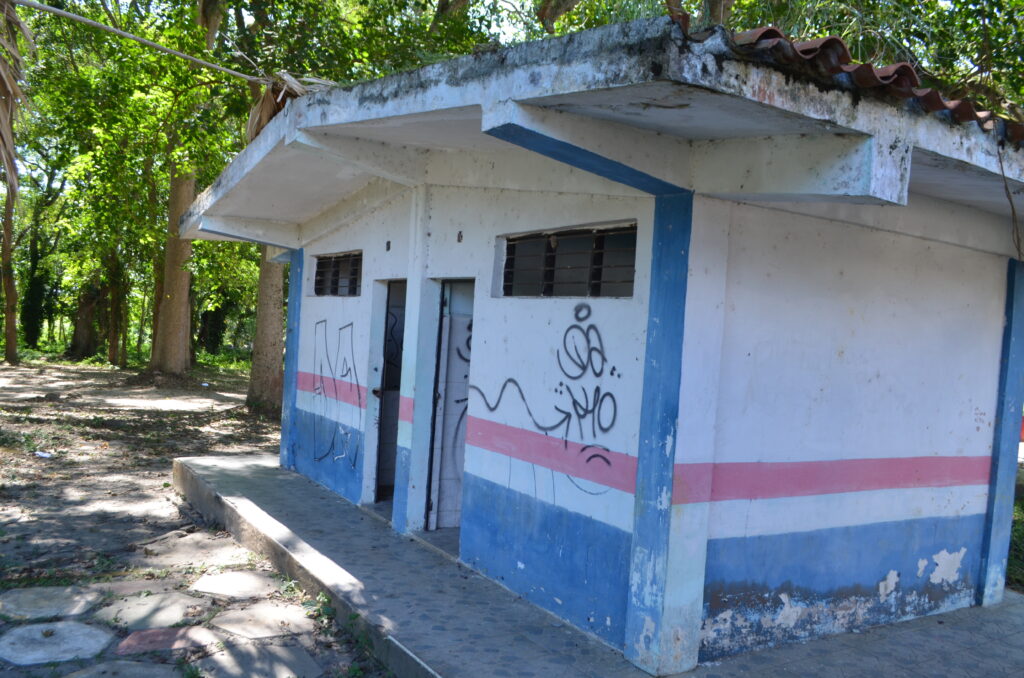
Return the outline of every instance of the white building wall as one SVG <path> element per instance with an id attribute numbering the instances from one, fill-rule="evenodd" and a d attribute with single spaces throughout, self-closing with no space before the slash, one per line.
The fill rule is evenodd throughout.
<path id="1" fill-rule="evenodd" d="M 705 659 L 784 640 L 878 623 L 972 603 L 976 585 L 988 488 L 1001 351 L 1006 282 L 1006 257 L 900 232 L 902 224 L 920 225 L 913 214 L 904 213 L 887 230 L 756 206 L 697 199 L 684 356 L 680 441 L 677 447 L 677 505 L 704 519 L 695 527 L 707 530 Z M 933 225 L 943 240 L 970 242 L 972 225 L 952 214 Z M 878 217 L 860 214 L 856 222 Z"/>

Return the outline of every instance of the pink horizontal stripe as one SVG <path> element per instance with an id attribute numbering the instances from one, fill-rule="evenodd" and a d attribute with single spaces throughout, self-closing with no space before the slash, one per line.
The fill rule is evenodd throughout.
<path id="1" fill-rule="evenodd" d="M 858 459 L 799 462 L 760 462 L 675 464 L 673 476 L 673 504 L 821 495 L 848 492 L 929 487 L 946 487 L 988 484 L 991 462 L 988 456 L 929 456 L 923 457 Z M 467 423 L 467 443 L 478 447 L 630 493 L 636 492 L 637 458 L 623 453 L 585 446 L 579 443 L 470 416 Z M 593 454 L 600 454 L 607 462 Z"/>
<path id="2" fill-rule="evenodd" d="M 818 495 L 847 492 L 928 487 L 945 487 L 988 484 L 991 465 L 990 456 L 930 456 L 924 457 L 856 459 L 798 462 L 764 462 L 675 464 L 672 503 L 677 504 L 745 499 L 758 499 Z"/>
<path id="3" fill-rule="evenodd" d="M 411 423 L 413 421 L 414 399 L 406 396 L 400 396 L 399 413 L 399 420 Z"/>
<path id="4" fill-rule="evenodd" d="M 527 462 L 534 463 L 555 471 L 631 493 L 635 492 L 637 463 L 636 458 L 626 454 L 587 446 L 555 437 L 470 416 L 467 420 L 466 443 Z"/>
<path id="5" fill-rule="evenodd" d="M 307 392 L 316 393 L 319 384 L 322 389 L 322 394 L 326 397 L 353 405 L 365 409 L 367 405 L 367 392 L 366 388 L 352 382 L 299 371 L 298 376 L 298 390 Z M 399 407 L 399 420 L 412 423 L 413 417 L 414 399 L 401 395 Z"/>

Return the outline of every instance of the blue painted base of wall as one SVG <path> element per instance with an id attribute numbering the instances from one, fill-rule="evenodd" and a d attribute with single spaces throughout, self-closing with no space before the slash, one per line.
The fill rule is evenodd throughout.
<path id="1" fill-rule="evenodd" d="M 979 574 L 984 514 L 959 518 L 933 518 L 758 537 L 710 540 L 708 546 L 704 633 L 700 656 L 702 662 L 786 642 L 858 629 L 971 605 Z M 954 581 L 931 581 L 938 563 L 932 558 L 941 552 L 956 553 L 966 548 Z M 893 569 L 900 576 L 893 593 L 883 596 L 879 585 Z"/>
<path id="2" fill-rule="evenodd" d="M 614 527 L 505 488 L 467 473 L 464 478 L 460 554 L 463 561 L 554 614 L 620 648 L 623 643 L 628 588 L 631 535 Z"/>
<path id="3" fill-rule="evenodd" d="M 355 503 L 360 501 L 363 465 L 364 435 L 362 431 L 345 426 L 303 410 L 296 408 L 294 413 L 287 457 L 292 462 L 289 467 Z"/>
<path id="4" fill-rule="evenodd" d="M 398 445 L 396 449 L 396 461 L 394 495 L 392 511 L 392 528 L 401 534 L 407 532 L 408 501 L 410 488 L 410 481 L 409 474 L 411 449 Z"/>

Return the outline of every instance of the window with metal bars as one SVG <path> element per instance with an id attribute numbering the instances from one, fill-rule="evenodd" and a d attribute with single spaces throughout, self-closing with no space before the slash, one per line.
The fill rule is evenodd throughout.
<path id="1" fill-rule="evenodd" d="M 357 251 L 349 253 L 317 257 L 314 281 L 314 295 L 319 296 L 359 296 L 361 289 L 361 273 L 362 253 Z"/>
<path id="2" fill-rule="evenodd" d="M 539 233 L 507 238 L 503 286 L 503 296 L 602 297 L 630 297 L 633 293 L 637 225 L 633 223 L 619 227 L 596 229 L 581 229 Z"/>

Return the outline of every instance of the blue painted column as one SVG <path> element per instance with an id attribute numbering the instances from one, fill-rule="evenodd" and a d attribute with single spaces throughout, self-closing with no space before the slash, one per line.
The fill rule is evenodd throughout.
<path id="1" fill-rule="evenodd" d="M 657 196 L 655 207 L 644 375 L 640 423 L 636 495 L 624 653 L 637 665 L 656 675 L 684 670 L 696 664 L 696 653 L 699 637 L 699 620 L 676 609 L 670 591 L 673 576 L 684 575 L 670 570 L 673 476 L 679 416 L 684 321 L 693 207 L 693 193 Z M 680 617 L 689 619 L 694 628 L 682 628 L 674 621 Z"/>
<path id="2" fill-rule="evenodd" d="M 285 359 L 282 406 L 282 415 L 280 461 L 281 467 L 295 469 L 295 448 L 298 438 L 296 429 L 296 403 L 298 376 L 301 305 L 303 294 L 303 279 L 304 249 L 291 250 L 286 327 Z"/>
<path id="3" fill-rule="evenodd" d="M 656 196 L 655 204 L 646 348 L 637 467 L 637 478 L 625 634 L 623 650 L 628 659 L 651 674 L 663 675 L 687 670 L 696 666 L 703 612 L 704 565 L 707 548 L 706 514 L 702 522 L 672 504 L 676 441 L 678 431 L 683 353 L 683 336 L 693 210 L 693 192 L 618 161 L 557 138 L 558 130 L 536 130 L 517 123 L 503 123 L 487 129 L 485 133 L 578 168 Z M 706 510 L 706 506 L 688 509 L 692 513 Z"/>
<path id="4" fill-rule="evenodd" d="M 1003 598 L 1013 510 L 1018 447 L 1020 440 L 1022 409 L 1024 405 L 1024 263 L 1011 258 L 1008 264 L 1005 321 L 996 416 L 987 512 L 982 550 L 981 574 L 979 583 L 978 602 L 984 605 L 999 603 Z"/>

